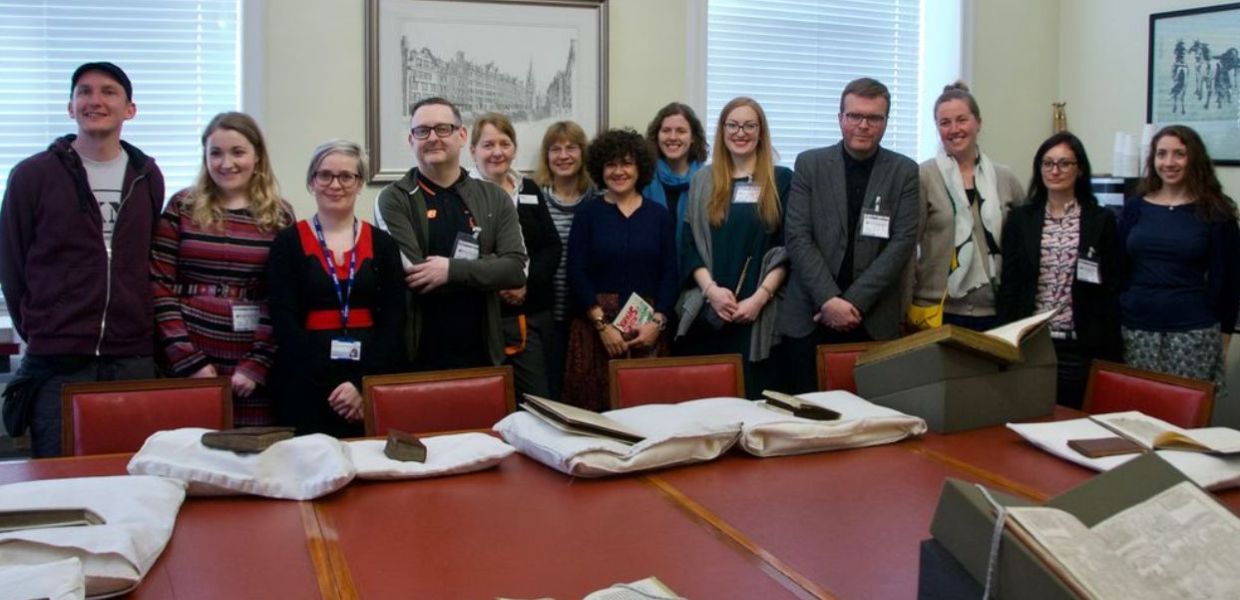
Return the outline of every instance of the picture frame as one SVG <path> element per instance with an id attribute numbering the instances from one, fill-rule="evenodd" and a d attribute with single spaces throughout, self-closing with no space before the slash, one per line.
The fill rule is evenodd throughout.
<path id="1" fill-rule="evenodd" d="M 1157 127 L 1174 124 L 1187 125 L 1200 133 L 1215 165 L 1240 165 L 1240 2 L 1221 5 L 1151 14 L 1149 18 L 1149 44 L 1146 122 Z"/>
<path id="2" fill-rule="evenodd" d="M 478 115 L 492 110 L 512 118 L 518 141 L 514 169 L 532 172 L 545 128 L 556 120 L 575 120 L 590 137 L 607 126 L 607 0 L 365 0 L 366 145 L 370 159 L 369 182 L 397 181 L 416 163 L 409 142 L 409 105 L 423 98 L 440 95 L 458 106 L 467 129 Z M 461 153 L 462 167 L 472 167 L 467 147 Z"/>

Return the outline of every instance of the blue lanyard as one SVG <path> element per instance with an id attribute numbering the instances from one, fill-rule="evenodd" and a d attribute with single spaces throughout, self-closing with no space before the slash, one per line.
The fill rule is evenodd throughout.
<path id="1" fill-rule="evenodd" d="M 351 251 L 346 251 L 346 255 L 349 256 L 349 267 L 347 278 L 342 286 L 341 282 L 338 276 L 332 251 L 328 247 L 323 233 L 318 215 L 316 214 L 313 219 L 314 230 L 327 263 L 327 270 L 332 280 L 337 298 L 340 305 L 341 323 L 342 330 L 347 329 L 349 310 L 349 301 L 356 273 L 357 259 L 357 253 L 356 242 L 358 234 L 358 222 L 355 217 L 353 224 L 353 232 L 354 246 Z"/>

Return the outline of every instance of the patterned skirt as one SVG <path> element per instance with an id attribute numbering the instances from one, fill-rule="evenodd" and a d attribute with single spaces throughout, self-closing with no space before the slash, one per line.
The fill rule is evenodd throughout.
<path id="1" fill-rule="evenodd" d="M 609 389 L 608 380 L 610 356 L 593 324 L 582 317 L 575 317 L 570 324 L 566 362 L 561 397 L 562 402 L 597 412 L 609 410 Z M 615 318 L 620 308 L 618 294 L 598 294 L 596 300 L 604 313 L 604 319 L 609 322 Z M 661 335 L 654 348 L 631 352 L 616 358 L 648 358 L 668 355 L 666 337 Z"/>
<path id="2" fill-rule="evenodd" d="M 1125 362 L 1132 367 L 1190 378 L 1215 382 L 1216 398 L 1225 394 L 1223 350 L 1220 328 L 1216 325 L 1208 328 L 1181 332 L 1157 332 L 1122 328 Z"/>

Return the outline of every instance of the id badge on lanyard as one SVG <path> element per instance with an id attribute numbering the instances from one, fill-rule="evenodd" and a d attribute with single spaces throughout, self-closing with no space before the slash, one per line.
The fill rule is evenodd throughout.
<path id="1" fill-rule="evenodd" d="M 356 246 L 358 223 L 354 218 L 353 230 L 354 248 L 346 253 L 349 257 L 349 265 L 346 280 L 342 283 L 338 276 L 333 254 L 327 245 L 318 216 L 314 216 L 313 223 L 315 231 L 327 264 L 327 270 L 332 281 L 339 304 L 341 321 L 341 334 L 331 340 L 329 354 L 330 360 L 351 361 L 360 361 L 362 348 L 361 342 L 345 335 L 350 309 L 349 302 L 356 278 L 358 250 Z"/>
<path id="2" fill-rule="evenodd" d="M 756 204 L 760 198 L 761 187 L 750 182 L 736 183 L 734 190 L 732 202 L 735 204 Z"/>
<path id="3" fill-rule="evenodd" d="M 256 305 L 233 305 L 231 308 L 232 326 L 232 332 L 253 332 L 257 330 L 259 322 L 259 307 Z"/>
<path id="4" fill-rule="evenodd" d="M 863 207 L 862 220 L 862 236 L 883 239 L 889 239 L 890 221 L 891 218 L 889 213 L 883 211 L 881 195 L 877 195 L 869 208 Z"/>
<path id="5" fill-rule="evenodd" d="M 1078 258 L 1076 268 L 1076 280 L 1094 284 L 1101 284 L 1100 265 L 1098 261 L 1093 247 L 1089 247 L 1085 257 Z"/>

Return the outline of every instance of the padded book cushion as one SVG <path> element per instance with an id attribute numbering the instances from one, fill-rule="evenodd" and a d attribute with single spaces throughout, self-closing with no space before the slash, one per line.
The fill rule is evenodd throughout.
<path id="1" fill-rule="evenodd" d="M 151 436 L 128 464 L 128 473 L 160 476 L 189 482 L 189 495 L 213 495 L 246 494 L 280 499 L 309 500 L 328 494 L 347 485 L 356 475 L 345 443 L 325 434 L 311 434 L 275 443 L 264 451 L 256 454 L 244 454 L 208 448 L 201 443 L 202 434 L 210 430 L 197 428 L 185 428 L 169 431 L 161 431 Z"/>
<path id="2" fill-rule="evenodd" d="M 385 436 L 389 429 L 418 433 L 469 429 L 490 428 L 505 416 L 507 409 L 506 391 L 503 376 L 379 385 L 370 389 L 377 435 Z"/>
<path id="3" fill-rule="evenodd" d="M 85 583 L 82 563 L 77 557 L 71 557 L 62 560 L 34 565 L 22 565 L 0 566 L 0 588 L 8 598 L 45 598 L 49 600 L 85 600 Z"/>
<path id="4" fill-rule="evenodd" d="M 1181 427 L 1189 428 L 1203 426 L 1198 421 L 1203 405 L 1207 400 L 1205 392 L 1168 383 L 1135 377 L 1129 374 L 1099 369 L 1094 375 L 1091 412 L 1095 414 L 1134 410 Z"/>
<path id="5" fill-rule="evenodd" d="M 398 461 L 387 457 L 384 452 L 385 440 L 363 440 L 346 442 L 359 479 L 408 479 L 427 478 L 472 472 L 494 467 L 514 452 L 514 448 L 493 436 L 485 433 L 471 432 L 420 438 L 427 448 L 426 462 Z"/>
<path id="6" fill-rule="evenodd" d="M 183 388 L 163 390 L 88 393 L 76 394 L 71 399 L 70 408 L 73 418 L 74 453 L 80 455 L 133 452 L 139 449 L 150 435 L 158 431 L 187 427 L 201 427 L 219 429 L 226 427 L 224 411 L 219 388 Z"/>
<path id="7" fill-rule="evenodd" d="M 871 403 L 847 391 L 836 390 L 798 395 L 803 401 L 837 411 L 841 416 L 839 420 L 825 421 L 802 418 L 765 407 L 762 402 L 752 402 L 746 413 L 737 415 L 744 423 L 740 444 L 749 453 L 759 457 L 779 456 L 887 444 L 925 433 L 927 425 L 924 419 Z"/>
<path id="8" fill-rule="evenodd" d="M 825 366 L 827 390 L 842 390 L 856 394 L 857 390 L 854 373 L 857 357 L 863 352 L 857 351 L 835 352 L 823 354 L 821 359 Z"/>
<path id="9" fill-rule="evenodd" d="M 620 406 L 624 408 L 648 404 L 669 404 L 704 398 L 719 397 L 730 397 L 736 394 L 736 371 L 733 364 L 712 364 L 660 367 L 625 368 L 616 370 L 616 382 Z"/>
<path id="10" fill-rule="evenodd" d="M 112 476 L 55 479 L 23 482 L 0 486 L 0 510 L 30 509 L 52 507 L 82 507 L 93 511 L 105 519 L 102 525 L 32 529 L 0 533 L 0 565 L 29 565 L 53 562 L 75 557 L 82 561 L 87 596 L 118 594 L 135 588 L 156 561 L 171 537 L 177 515 L 186 495 L 185 483 L 157 477 Z M 0 597 L 29 597 L 9 594 L 12 590 L 0 586 Z"/>

